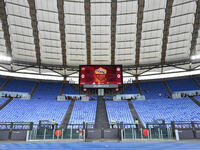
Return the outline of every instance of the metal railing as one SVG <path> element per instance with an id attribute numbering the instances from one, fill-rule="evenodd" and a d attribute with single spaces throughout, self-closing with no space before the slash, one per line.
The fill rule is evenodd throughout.
<path id="1" fill-rule="evenodd" d="M 26 140 L 29 141 L 35 141 L 48 140 L 52 141 L 57 140 L 74 140 L 85 141 L 85 130 L 79 130 L 71 128 L 72 129 L 53 129 L 55 130 L 48 129 L 44 128 L 46 129 L 37 129 L 31 130 L 29 131 L 28 129 L 27 134 Z"/>
<path id="2" fill-rule="evenodd" d="M 121 130 L 121 138 L 122 142 L 124 140 L 171 140 L 175 138 L 173 138 L 172 129 L 168 128 L 158 128 L 152 129 L 154 128 L 142 129 L 143 128 L 137 129 L 133 128 L 131 129 L 125 128 Z"/>

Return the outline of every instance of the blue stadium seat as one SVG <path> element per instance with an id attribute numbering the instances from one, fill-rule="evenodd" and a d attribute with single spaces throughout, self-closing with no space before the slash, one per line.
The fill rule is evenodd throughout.
<path id="1" fill-rule="evenodd" d="M 40 83 L 33 97 L 36 98 L 52 98 L 56 99 L 56 98 L 59 94 L 61 87 L 62 83 L 60 82 L 40 82 Z"/>
<path id="2" fill-rule="evenodd" d="M 161 98 L 162 97 L 166 94 L 167 94 L 169 93 L 165 90 L 167 89 L 165 88 L 163 83 L 161 82 L 163 81 L 156 81 L 152 82 L 140 82 L 141 89 L 146 98 L 147 99 L 156 98 L 160 98 L 159 94 L 161 94 Z"/>
<path id="3" fill-rule="evenodd" d="M 167 99 L 164 98 L 160 99 L 155 99 L 140 101 L 132 101 L 137 112 L 141 119 L 143 123 L 152 122 L 156 120 L 161 119 L 165 120 L 166 122 L 177 121 L 199 121 L 200 119 L 200 107 L 198 106 L 188 98 L 176 99 Z"/>
<path id="4" fill-rule="evenodd" d="M 0 88 L 3 84 L 7 79 L 8 78 L 0 78 Z"/>
<path id="5" fill-rule="evenodd" d="M 0 105 L 1 105 L 7 100 L 9 99 L 7 98 L 0 98 Z"/>
<path id="6" fill-rule="evenodd" d="M 122 93 L 125 94 L 138 94 L 139 92 L 137 88 L 135 83 L 133 83 Z"/>
<path id="7" fill-rule="evenodd" d="M 129 124 L 133 124 L 134 122 L 134 121 L 131 114 L 128 104 L 129 103 L 126 100 L 122 101 L 106 101 L 105 104 L 106 102 L 106 106 L 108 117 L 110 123 L 112 119 L 116 121 L 114 122 L 121 122 Z"/>
<path id="8" fill-rule="evenodd" d="M 61 124 L 62 121 L 70 103 L 70 101 L 58 101 L 51 99 L 34 99 L 30 100 L 14 99 L 5 107 L 0 111 L 0 122 L 33 122 L 37 124 L 39 120 L 47 120 L 51 121 L 53 119 L 57 122 L 55 123 Z"/>
<path id="9" fill-rule="evenodd" d="M 185 78 L 185 79 L 169 80 L 167 80 L 167 83 L 169 87 L 172 91 L 187 91 L 194 90 L 198 90 L 198 88 L 192 80 L 191 78 Z"/>
<path id="10" fill-rule="evenodd" d="M 76 91 L 74 87 L 71 85 L 67 83 L 66 82 L 63 94 L 79 94 L 78 91 Z"/>
<path id="11" fill-rule="evenodd" d="M 11 79 L 8 84 L 5 88 L 4 91 L 20 92 L 26 92 L 31 93 L 32 88 L 33 89 L 36 82 L 35 81 L 21 80 Z"/>
<path id="12" fill-rule="evenodd" d="M 74 106 L 71 116 L 69 123 L 70 124 L 82 124 L 84 122 L 93 123 L 95 122 L 96 112 L 97 105 L 97 101 L 76 101 L 74 105 Z"/>
<path id="13" fill-rule="evenodd" d="M 195 96 L 195 99 L 199 101 L 200 103 L 200 96 Z"/>

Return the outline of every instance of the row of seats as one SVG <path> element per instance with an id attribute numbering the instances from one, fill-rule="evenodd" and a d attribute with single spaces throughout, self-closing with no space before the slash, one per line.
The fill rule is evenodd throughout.
<path id="1" fill-rule="evenodd" d="M 0 106 L 6 101 L 9 99 L 7 98 L 0 98 Z"/>
<path id="2" fill-rule="evenodd" d="M 40 82 L 38 87 L 34 95 L 34 98 L 49 98 L 56 99 L 56 98 L 59 94 L 61 87 L 62 83 L 60 82 Z"/>
<path id="3" fill-rule="evenodd" d="M 152 82 L 142 82 L 140 83 L 141 89 L 143 93 L 147 99 L 164 97 L 168 92 L 166 90 L 162 81 L 156 81 Z"/>
<path id="4" fill-rule="evenodd" d="M 59 95 L 61 89 L 62 83 L 63 82 L 40 82 L 35 94 L 35 97 L 46 97 L 46 96 L 54 98 Z M 36 81 L 24 80 L 15 79 L 11 79 L 8 83 L 4 90 L 4 91 L 19 92 L 26 92 L 31 93 L 31 92 L 34 87 L 36 83 Z M 64 90 L 64 94 L 79 94 L 78 91 L 75 90 L 73 86 L 69 84 L 65 84 Z M 0 78 L 0 86 L 4 85 L 2 84 L 8 79 L 4 78 Z"/>
<path id="5" fill-rule="evenodd" d="M 4 84 L 7 79 L 8 78 L 0 78 L 0 87 Z"/>
<path id="6" fill-rule="evenodd" d="M 97 101 L 75 101 L 74 107 L 73 109 L 69 123 L 70 124 L 82 124 L 84 122 L 93 123 L 95 122 L 96 112 L 97 105 Z"/>
<path id="7" fill-rule="evenodd" d="M 21 80 L 11 79 L 8 83 L 4 90 L 4 91 L 19 92 L 24 92 L 31 93 L 32 89 L 33 89 L 36 82 L 35 81 Z"/>
<path id="8" fill-rule="evenodd" d="M 171 90 L 171 91 L 175 92 L 176 91 L 185 91 L 194 90 L 198 90 L 198 88 L 192 80 L 191 78 L 187 78 L 183 79 L 169 80 L 166 81 L 168 85 Z"/>
<path id="9" fill-rule="evenodd" d="M 200 103 L 200 96 L 195 96 L 195 99 L 199 101 Z"/>
<path id="10" fill-rule="evenodd" d="M 129 108 L 128 103 L 125 99 L 124 101 L 106 101 L 106 106 L 108 117 L 109 122 L 111 122 L 112 119 L 119 123 L 120 122 L 122 122 L 128 124 L 133 124 L 134 122 L 133 117 L 132 119 L 132 115 Z"/>
<path id="11" fill-rule="evenodd" d="M 62 121 L 70 103 L 70 101 L 58 101 L 51 99 L 34 99 L 30 100 L 14 99 L 5 107 L 0 111 L 0 122 L 33 122 L 37 124 L 39 120 L 50 120 L 50 122 L 53 118 L 56 122 L 57 123 L 61 124 Z"/>
<path id="12" fill-rule="evenodd" d="M 161 119 L 165 120 L 166 122 L 177 121 L 199 121 L 200 119 L 200 107 L 190 100 L 190 98 L 174 99 L 168 99 L 163 98 L 159 99 L 153 99 L 142 101 L 132 101 L 133 105 L 134 103 L 135 108 L 141 119 L 143 123 L 152 122 L 156 120 Z"/>
<path id="13" fill-rule="evenodd" d="M 79 94 L 78 91 L 77 92 L 73 86 L 69 84 L 65 84 L 65 86 L 63 94 L 73 94 L 71 95 L 75 94 Z"/>
<path id="14" fill-rule="evenodd" d="M 123 93 L 124 94 L 138 94 L 139 92 L 137 88 L 135 83 L 131 84 Z"/>

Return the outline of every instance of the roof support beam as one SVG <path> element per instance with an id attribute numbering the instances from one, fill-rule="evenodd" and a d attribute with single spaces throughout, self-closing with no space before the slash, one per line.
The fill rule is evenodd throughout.
<path id="1" fill-rule="evenodd" d="M 140 51 L 141 41 L 142 26 L 143 16 L 144 8 L 145 0 L 138 0 L 138 6 L 137 21 L 137 25 L 136 40 L 136 50 L 135 61 L 136 67 L 139 67 Z"/>
<path id="2" fill-rule="evenodd" d="M 57 0 L 58 16 L 59 23 L 60 35 L 61 43 L 62 51 L 62 55 L 63 65 L 65 69 L 66 67 L 66 63 L 67 65 L 66 58 L 66 46 L 65 33 L 65 29 L 64 16 L 65 18 L 64 11 L 64 1 L 62 0 Z"/>
<path id="3" fill-rule="evenodd" d="M 116 33 L 116 25 L 117 15 L 116 17 L 117 11 L 117 0 L 112 0 L 111 5 L 111 65 L 114 65 L 115 63 L 115 49 Z"/>
<path id="4" fill-rule="evenodd" d="M 84 0 L 85 16 L 85 25 L 86 29 L 85 27 L 86 33 L 86 41 L 87 57 L 87 65 L 91 65 L 91 5 L 90 0 Z"/>
<path id="5" fill-rule="evenodd" d="M 29 5 L 30 9 L 31 24 L 33 29 L 33 34 L 35 47 L 36 55 L 37 63 L 40 67 L 41 63 L 41 59 L 40 54 L 41 56 L 40 52 L 39 37 L 38 24 L 37 17 L 36 13 L 37 13 L 36 11 L 35 0 L 28 0 Z"/>
<path id="6" fill-rule="evenodd" d="M 12 57 L 12 52 L 11 45 L 10 36 L 8 23 L 7 19 L 6 8 L 4 0 L 0 0 L 0 18 L 2 22 L 2 28 L 4 32 L 4 37 L 7 50 L 7 55 L 11 57 Z"/>
<path id="7" fill-rule="evenodd" d="M 166 54 L 167 46 L 168 41 L 169 29 L 171 18 L 172 12 L 172 8 L 174 0 L 167 0 L 167 2 L 165 12 L 164 28 L 163 33 L 162 47 L 161 60 L 161 64 L 164 65 L 165 63 Z"/>
<path id="8" fill-rule="evenodd" d="M 198 32 L 200 28 L 200 0 L 198 0 L 197 2 L 196 0 L 197 6 L 196 11 L 195 18 L 193 26 L 192 40 L 191 43 L 190 56 L 195 54 L 196 46 L 197 44 Z"/>

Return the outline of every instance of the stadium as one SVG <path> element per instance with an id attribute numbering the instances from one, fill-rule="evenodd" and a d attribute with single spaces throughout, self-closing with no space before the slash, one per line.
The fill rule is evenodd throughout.
<path id="1" fill-rule="evenodd" d="M 199 149 L 200 145 L 200 0 L 0 0 L 0 149 L 103 149 L 164 149 Z"/>

